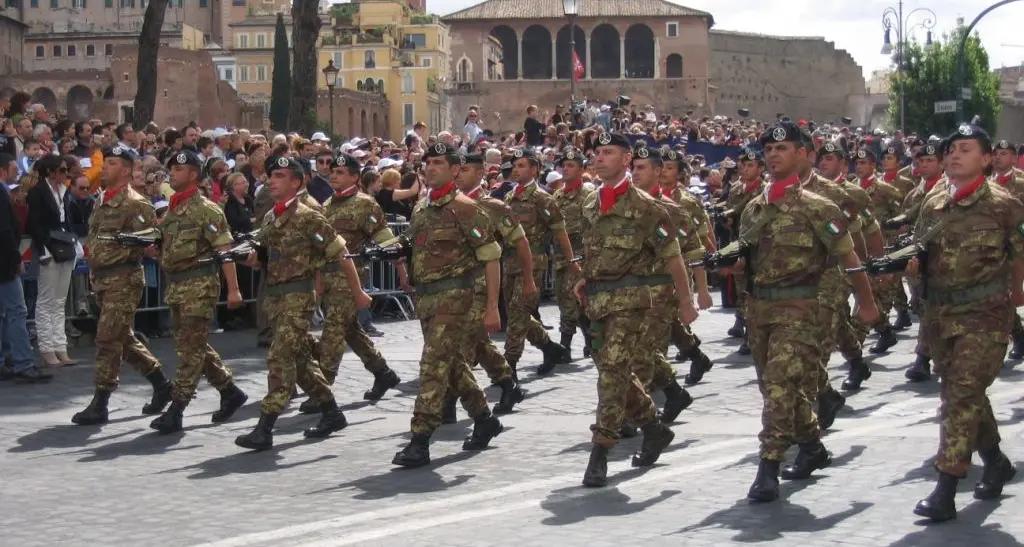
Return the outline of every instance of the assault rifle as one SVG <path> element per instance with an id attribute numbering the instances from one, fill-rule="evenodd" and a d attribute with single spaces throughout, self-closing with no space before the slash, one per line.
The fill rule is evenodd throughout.
<path id="1" fill-rule="evenodd" d="M 846 273 L 854 273 L 863 271 L 872 276 L 877 276 L 900 273 L 904 272 L 911 259 L 918 257 L 922 263 L 927 262 L 926 251 L 922 246 L 915 242 L 911 242 L 910 244 L 902 247 L 881 257 L 867 260 L 858 267 L 854 268 L 846 269 Z"/>
<path id="2" fill-rule="evenodd" d="M 714 270 L 735 265 L 738 260 L 746 257 L 749 253 L 749 246 L 741 240 L 737 240 L 714 252 L 705 254 L 704 258 L 698 261 L 689 262 L 687 266 L 691 268 L 703 267 L 708 270 Z"/>
<path id="3" fill-rule="evenodd" d="M 882 223 L 882 227 L 890 230 L 894 229 L 898 229 L 904 226 L 911 224 L 910 216 L 905 213 L 886 220 Z"/>
<path id="4" fill-rule="evenodd" d="M 392 261 L 411 257 L 412 253 L 412 247 L 410 242 L 406 236 L 399 236 L 392 239 L 379 243 L 372 242 L 367 244 L 359 252 L 346 254 L 346 258 L 367 260 L 372 261 Z"/>
<path id="5" fill-rule="evenodd" d="M 157 245 L 161 242 L 162 238 L 160 231 L 154 228 L 151 228 L 136 232 L 124 232 L 113 234 L 103 234 L 97 235 L 97 239 L 104 241 L 112 241 L 124 246 L 145 247 L 152 245 Z"/>

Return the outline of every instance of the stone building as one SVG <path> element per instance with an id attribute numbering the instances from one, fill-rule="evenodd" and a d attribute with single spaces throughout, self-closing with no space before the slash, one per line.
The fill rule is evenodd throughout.
<path id="1" fill-rule="evenodd" d="M 0 9 L 0 74 L 20 74 L 24 68 L 23 52 L 24 36 L 28 26 L 20 21 L 20 12 L 13 9 Z"/>

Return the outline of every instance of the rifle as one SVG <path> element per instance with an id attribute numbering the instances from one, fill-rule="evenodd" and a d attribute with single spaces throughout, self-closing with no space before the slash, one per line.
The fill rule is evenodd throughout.
<path id="1" fill-rule="evenodd" d="M 904 226 L 911 224 L 910 216 L 905 213 L 901 214 L 886 220 L 882 223 L 882 227 L 890 230 L 894 229 L 898 229 Z"/>
<path id="2" fill-rule="evenodd" d="M 913 233 L 899 234 L 894 239 L 892 245 L 885 247 L 886 252 L 896 251 L 907 247 L 914 244 L 915 241 Z"/>
<path id="3" fill-rule="evenodd" d="M 101 234 L 96 236 L 98 240 L 115 242 L 121 245 L 139 247 L 148 247 L 151 245 L 158 245 L 162 240 L 162 236 L 159 230 L 153 228 L 148 229 L 136 232 L 122 232 L 114 234 Z"/>
<path id="4" fill-rule="evenodd" d="M 922 263 L 926 261 L 926 249 L 917 242 L 912 243 L 876 259 L 870 259 L 863 263 L 859 267 L 846 269 L 847 274 L 854 273 L 863 271 L 872 276 L 878 276 L 897 273 L 902 273 L 906 268 L 911 259 L 918 257 Z"/>
<path id="5" fill-rule="evenodd" d="M 392 261 L 411 257 L 412 253 L 412 247 L 407 237 L 403 236 L 399 236 L 392 239 L 379 243 L 368 243 L 359 251 L 355 253 L 349 253 L 345 255 L 346 258 L 367 260 L 372 261 Z"/>
<path id="6" fill-rule="evenodd" d="M 714 270 L 735 265 L 738 260 L 746 257 L 749 253 L 749 245 L 742 240 L 737 240 L 730 243 L 726 246 L 712 253 L 706 253 L 702 260 L 687 263 L 687 266 L 691 268 L 703 267 L 708 270 Z"/>

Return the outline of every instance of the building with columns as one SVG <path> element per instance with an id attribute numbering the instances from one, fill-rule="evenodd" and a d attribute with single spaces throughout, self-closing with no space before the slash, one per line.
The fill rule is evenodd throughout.
<path id="1" fill-rule="evenodd" d="M 662 0 L 607 0 L 582 2 L 572 32 L 560 2 L 552 0 L 488 0 L 442 18 L 451 28 L 452 77 L 446 89 L 452 100 L 454 126 L 461 127 L 461 117 L 469 105 L 479 105 L 486 115 L 498 111 L 507 130 L 518 127 L 526 107 L 535 103 L 543 108 L 569 102 L 572 56 L 569 33 L 574 32 L 575 52 L 584 65 L 584 74 L 577 84 L 576 98 L 613 100 L 622 93 L 630 96 L 635 104 L 657 103 L 662 110 L 712 112 L 714 99 L 709 80 L 709 29 L 714 22 L 711 14 Z"/>

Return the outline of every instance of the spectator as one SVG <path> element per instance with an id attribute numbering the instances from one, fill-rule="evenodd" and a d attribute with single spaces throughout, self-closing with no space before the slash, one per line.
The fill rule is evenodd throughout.
<path id="1" fill-rule="evenodd" d="M 54 142 L 53 141 L 53 134 L 51 128 L 45 124 L 37 124 L 33 131 L 33 137 L 38 142 L 43 155 L 58 153 Z"/>
<path id="2" fill-rule="evenodd" d="M 88 231 L 88 223 L 92 213 L 96 198 L 90 192 L 90 183 L 83 174 L 74 179 L 69 192 L 65 194 L 65 207 L 67 223 L 71 231 L 81 239 L 86 238 Z"/>
<path id="3" fill-rule="evenodd" d="M 24 176 L 30 172 L 34 164 L 42 155 L 42 150 L 40 144 L 34 138 L 30 137 L 22 140 L 22 152 L 17 161 L 17 166 L 19 170 L 19 176 Z"/>
<path id="4" fill-rule="evenodd" d="M 226 219 L 233 233 L 246 233 L 252 231 L 255 221 L 253 207 L 248 191 L 248 182 L 242 173 L 233 173 L 225 180 L 230 193 L 224 208 Z"/>
<path id="5" fill-rule="evenodd" d="M 546 127 L 544 123 L 540 121 L 541 116 L 537 105 L 530 105 L 526 111 L 527 116 L 524 122 L 525 142 L 527 146 L 542 146 L 544 142 L 545 131 Z M 547 117 L 546 111 L 543 117 Z"/>
<path id="6" fill-rule="evenodd" d="M 404 180 L 400 172 L 394 169 L 386 169 L 382 174 L 378 174 L 374 171 L 367 171 L 363 174 L 362 183 L 365 192 L 374 196 L 386 215 L 395 215 L 410 219 L 412 212 L 412 200 L 420 194 L 420 184 L 415 174 L 410 178 L 411 184 L 408 188 L 402 188 Z"/>
<path id="7" fill-rule="evenodd" d="M 309 194 L 315 198 L 319 203 L 323 204 L 333 195 L 334 191 L 329 182 L 330 168 L 333 156 L 332 151 L 328 149 L 316 152 L 316 169 L 307 187 Z"/>

